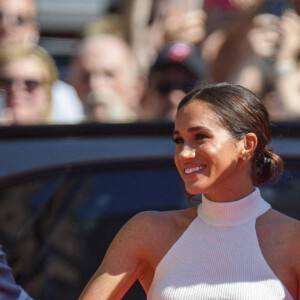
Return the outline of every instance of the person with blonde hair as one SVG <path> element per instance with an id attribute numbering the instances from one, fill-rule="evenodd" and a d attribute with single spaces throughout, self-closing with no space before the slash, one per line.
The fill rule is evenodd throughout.
<path id="1" fill-rule="evenodd" d="M 2 124 L 7 125 L 15 124 L 22 125 L 45 124 L 51 124 L 52 92 L 52 85 L 57 79 L 57 68 L 55 63 L 51 56 L 41 46 L 29 45 L 15 45 L 4 47 L 0 49 L 0 83 L 1 95 L 5 105 L 1 118 Z"/>
<path id="2" fill-rule="evenodd" d="M 35 0 L 0 0 L 0 48 L 20 44 L 38 44 L 40 41 L 40 25 L 37 20 L 38 12 L 38 8 Z M 56 123 L 78 123 L 82 121 L 83 117 L 83 111 L 81 103 L 74 88 L 66 82 L 58 78 L 54 83 L 52 87 L 52 97 L 53 104 L 51 114 L 51 119 Z"/>

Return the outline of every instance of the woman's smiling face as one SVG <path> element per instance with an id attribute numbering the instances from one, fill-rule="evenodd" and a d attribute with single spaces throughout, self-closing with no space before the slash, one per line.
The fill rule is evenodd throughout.
<path id="1" fill-rule="evenodd" d="M 179 110 L 175 119 L 174 140 L 176 147 L 174 159 L 177 168 L 185 184 L 187 192 L 191 194 L 205 194 L 209 199 L 217 201 L 222 201 L 224 195 L 235 189 L 244 172 L 240 165 L 242 159 L 243 139 L 239 141 L 233 138 L 229 131 L 223 126 L 215 112 L 210 108 L 208 104 L 200 100 L 193 100 Z"/>

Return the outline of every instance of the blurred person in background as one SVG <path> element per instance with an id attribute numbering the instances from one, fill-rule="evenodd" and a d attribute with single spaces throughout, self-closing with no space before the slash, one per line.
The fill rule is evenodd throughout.
<path id="1" fill-rule="evenodd" d="M 37 8 L 34 0 L 0 0 L 0 47 L 17 44 L 37 44 L 39 41 L 40 32 L 39 25 L 36 20 L 37 16 Z M 52 87 L 53 99 L 53 107 L 51 113 L 51 119 L 56 121 L 54 123 L 75 123 L 80 122 L 83 118 L 83 112 L 80 100 L 79 100 L 74 88 L 65 82 L 60 80 L 56 80 Z"/>
<path id="2" fill-rule="evenodd" d="M 102 15 L 94 20 L 85 25 L 82 31 L 82 38 L 86 38 L 89 36 L 101 34 L 109 34 L 118 36 L 120 38 L 125 39 L 124 28 L 123 20 L 122 16 L 118 13 L 107 13 L 104 15 Z"/>
<path id="3" fill-rule="evenodd" d="M 0 90 L 6 107 L 2 110 L 1 121 L 2 125 L 26 125 L 49 124 L 54 122 L 51 118 L 52 100 L 52 86 L 57 78 L 57 69 L 54 61 L 50 55 L 43 49 L 36 45 L 20 44 L 0 48 Z"/>
<path id="4" fill-rule="evenodd" d="M 300 67 L 299 63 L 300 55 L 300 18 L 296 11 L 290 10 L 286 10 L 280 20 L 281 39 L 279 44 L 274 62 L 273 77 L 274 82 L 273 84 L 273 88 L 265 97 L 265 104 L 270 112 L 274 120 L 300 120 Z"/>
<path id="5" fill-rule="evenodd" d="M 187 92 L 199 85 L 209 82 L 209 71 L 206 64 L 200 54 L 199 50 L 194 44 L 183 41 L 174 41 L 166 44 L 164 48 L 159 52 L 157 59 L 152 66 L 148 77 L 149 85 L 142 103 L 143 103 L 143 120 L 156 120 L 173 121 L 176 114 L 178 104 Z"/>
<path id="6" fill-rule="evenodd" d="M 14 44 L 23 43 L 33 43 L 38 41 L 39 34 L 39 30 L 38 25 L 36 22 L 36 17 L 37 13 L 35 5 L 34 0 L 0 0 L 0 47 Z"/>
<path id="7" fill-rule="evenodd" d="M 289 2 L 281 0 L 272 1 L 254 0 L 250 1 L 237 0 L 230 1 L 232 13 L 231 19 L 227 20 L 224 27 L 216 28 L 205 40 L 202 49 L 204 58 L 210 66 L 212 74 L 212 79 L 214 82 L 225 81 L 236 83 L 244 86 L 259 95 L 263 98 L 273 87 L 273 79 L 274 66 L 279 48 L 284 38 L 281 26 L 281 20 L 284 13 L 290 6 Z M 271 119 L 274 111 L 270 111 Z"/>
<path id="8" fill-rule="evenodd" d="M 230 1 L 232 14 L 223 27 L 217 28 L 207 36 L 202 46 L 204 58 L 210 66 L 213 82 L 223 81 L 223 80 L 240 84 L 260 95 L 270 115 L 271 121 L 300 121 L 300 70 L 299 66 L 300 48 L 300 32 L 299 1 L 271 0 L 234 0 Z"/>
<path id="9" fill-rule="evenodd" d="M 286 88 L 287 83 L 297 82 L 297 76 L 292 80 L 292 74 L 289 81 L 279 77 L 277 56 L 278 52 L 291 34 L 286 32 L 284 19 L 291 18 L 286 12 L 291 8 L 295 8 L 294 16 L 300 13 L 298 1 L 292 0 L 198 0 L 168 0 L 164 1 L 152 0 L 145 1 L 139 0 L 125 0 L 123 4 L 124 24 L 125 37 L 133 49 L 139 63 L 139 67 L 146 74 L 151 73 L 151 66 L 155 61 L 158 54 L 167 42 L 181 40 L 195 44 L 199 50 L 203 59 L 209 67 L 211 82 L 220 82 L 225 81 L 243 85 L 263 98 L 268 109 L 272 120 L 277 119 L 283 120 L 293 115 L 297 117 L 298 104 L 293 95 L 297 88 L 291 87 Z M 146 113 L 150 117 L 151 107 L 147 107 Z M 297 26 L 292 30 L 296 36 Z M 285 66 L 295 64 L 291 63 L 284 63 Z"/>
<path id="10" fill-rule="evenodd" d="M 132 122 L 137 120 L 139 116 L 140 102 L 144 89 L 143 81 L 139 75 L 135 63 L 130 47 L 122 38 L 111 34 L 95 34 L 87 37 L 83 39 L 73 60 L 70 74 L 71 76 L 70 81 L 75 88 L 83 104 L 86 117 L 86 121 L 111 123 L 112 122 Z"/>
<path id="11" fill-rule="evenodd" d="M 262 93 L 264 86 L 264 68 L 261 57 L 257 54 L 253 48 L 249 38 L 249 33 L 253 28 L 253 19 L 257 14 L 262 4 L 262 0 L 258 0 L 246 1 L 239 0 L 235 1 L 231 1 L 231 18 L 227 19 L 222 27 L 217 28 L 208 35 L 204 42 L 202 49 L 204 58 L 208 63 L 210 67 L 213 82 L 219 82 L 226 81 L 242 85 L 259 95 Z M 253 38 L 258 49 L 257 41 Z"/>
<path id="12" fill-rule="evenodd" d="M 202 0 L 166 0 L 162 1 L 156 0 L 124 0 L 122 5 L 123 21 L 123 27 L 125 38 L 131 46 L 141 71 L 147 74 L 149 68 L 154 62 L 159 51 L 163 48 L 166 43 L 176 40 L 183 40 L 198 45 L 202 42 L 206 34 L 205 21 L 206 23 L 206 14 L 203 9 Z"/>
<path id="13" fill-rule="evenodd" d="M 127 22 L 125 26 L 127 37 L 133 47 L 139 48 L 140 52 L 136 50 L 135 53 L 147 54 L 150 67 L 155 60 L 157 55 L 167 42 L 182 40 L 194 44 L 198 49 L 203 59 L 209 66 L 211 73 L 211 82 L 217 82 L 228 81 L 240 84 L 259 94 L 263 93 L 266 74 L 266 64 L 262 58 L 256 51 L 262 47 L 262 40 L 251 43 L 248 33 L 254 28 L 253 19 L 264 5 L 262 0 L 177 0 L 157 1 L 149 0 L 142 4 L 140 0 L 126 0 L 127 8 Z M 143 16 L 147 16 L 149 22 L 145 25 L 139 16 L 141 8 L 143 9 Z M 280 0 L 276 0 L 265 5 L 278 6 Z M 267 24 L 260 27 L 260 32 L 266 29 Z M 263 39 L 269 34 L 264 32 Z M 260 35 L 256 34 L 254 41 Z M 149 37 L 145 43 L 145 36 Z"/>

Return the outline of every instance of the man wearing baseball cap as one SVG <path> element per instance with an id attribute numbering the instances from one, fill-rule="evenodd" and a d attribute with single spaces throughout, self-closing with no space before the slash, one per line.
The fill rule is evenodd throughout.
<path id="1" fill-rule="evenodd" d="M 147 120 L 160 120 L 173 121 L 176 113 L 178 103 L 182 99 L 184 95 L 195 87 L 209 80 L 209 74 L 207 66 L 202 58 L 198 48 L 193 44 L 182 41 L 172 41 L 174 42 L 167 43 L 159 53 L 154 63 L 150 69 L 148 79 L 149 85 L 148 90 L 144 98 L 144 113 L 143 118 Z"/>

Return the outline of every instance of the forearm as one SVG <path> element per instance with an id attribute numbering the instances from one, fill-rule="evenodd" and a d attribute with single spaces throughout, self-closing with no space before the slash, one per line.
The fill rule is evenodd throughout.
<path id="1" fill-rule="evenodd" d="M 99 277 L 96 273 L 91 279 L 81 294 L 78 300 L 117 300 L 122 298 L 133 283 L 127 280 L 124 275 L 114 275 L 104 274 Z"/>
<path id="2" fill-rule="evenodd" d="M 296 116 L 299 117 L 300 115 L 300 88 L 299 84 L 300 72 L 296 69 L 294 70 L 289 70 L 292 72 L 285 74 L 281 74 L 277 76 L 276 83 L 276 87 L 280 100 L 285 111 L 292 116 Z"/>
<path id="3" fill-rule="evenodd" d="M 217 53 L 211 65 L 211 69 L 213 80 L 216 82 L 226 81 L 229 78 L 233 76 L 233 74 L 240 63 L 244 59 L 245 55 L 247 55 L 251 52 L 253 52 L 249 44 L 247 36 L 249 31 L 252 27 L 252 20 L 255 15 L 256 11 L 251 11 L 238 14 L 235 19 L 231 21 L 227 28 L 220 30 L 220 33 L 222 37 L 222 42 L 219 46 Z"/>

